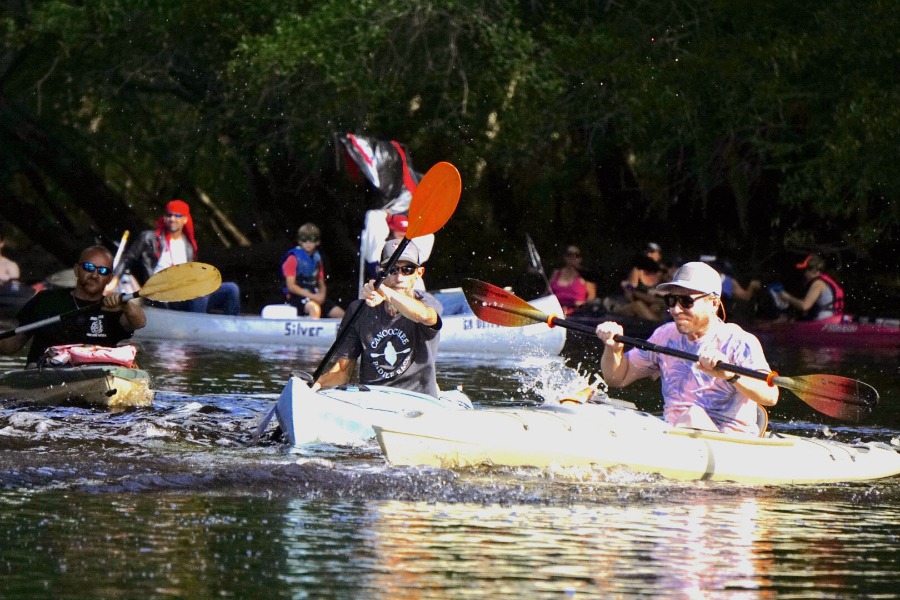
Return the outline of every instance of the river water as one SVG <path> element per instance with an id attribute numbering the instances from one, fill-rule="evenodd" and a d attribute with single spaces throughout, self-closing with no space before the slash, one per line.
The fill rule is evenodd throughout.
<path id="1" fill-rule="evenodd" d="M 374 444 L 354 450 L 319 446 L 297 453 L 270 441 L 254 445 L 250 434 L 295 369 L 313 371 L 324 352 L 290 347 L 204 347 L 170 343 L 146 344 L 140 355 L 141 366 L 154 375 L 157 398 L 154 408 L 114 414 L 78 408 L 0 410 L 0 598 L 597 598 L 633 596 L 687 598 L 898 598 L 900 593 L 900 480 L 821 486 L 765 487 L 703 482 L 681 483 L 619 471 L 570 474 L 551 470 L 481 468 L 467 471 L 389 467 Z M 898 352 L 768 349 L 770 361 L 784 375 L 831 373 L 867 381 L 881 392 L 881 405 L 867 424 L 847 426 L 820 415 L 786 392 L 770 417 L 773 428 L 786 432 L 888 442 L 900 435 Z M 511 352 L 507 357 L 440 356 L 439 383 L 446 388 L 462 385 L 479 406 L 534 404 L 598 370 L 596 357 L 524 357 Z M 658 414 L 658 383 L 640 382 L 615 394 Z M 22 360 L 3 358 L 0 370 L 16 368 Z"/>

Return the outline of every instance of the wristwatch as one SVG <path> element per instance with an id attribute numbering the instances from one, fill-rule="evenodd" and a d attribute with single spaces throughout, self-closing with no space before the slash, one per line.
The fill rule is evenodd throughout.
<path id="1" fill-rule="evenodd" d="M 740 377 L 740 375 L 736 373 L 730 377 L 726 379 L 727 382 L 732 384 L 736 382 Z"/>

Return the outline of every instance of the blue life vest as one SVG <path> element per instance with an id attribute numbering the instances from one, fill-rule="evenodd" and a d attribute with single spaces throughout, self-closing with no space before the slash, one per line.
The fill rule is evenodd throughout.
<path id="1" fill-rule="evenodd" d="M 282 266 L 289 256 L 293 255 L 296 259 L 296 271 L 295 276 L 297 286 L 313 292 L 318 292 L 318 276 L 322 261 L 320 253 L 316 250 L 311 256 L 300 247 L 295 247 L 284 254 L 281 262 Z M 290 293 L 285 286 L 284 293 L 286 294 Z"/>

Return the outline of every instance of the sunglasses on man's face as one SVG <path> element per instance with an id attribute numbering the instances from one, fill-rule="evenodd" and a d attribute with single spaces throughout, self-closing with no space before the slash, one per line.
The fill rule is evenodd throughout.
<path id="1" fill-rule="evenodd" d="M 164 216 L 168 218 L 179 218 L 179 219 L 184 217 L 184 215 L 179 213 L 167 212 Z"/>
<path id="2" fill-rule="evenodd" d="M 418 268 L 417 266 L 413 265 L 405 265 L 403 266 L 395 266 L 391 268 L 388 272 L 389 275 L 395 275 L 401 273 L 406 276 L 409 276 L 414 274 Z"/>
<path id="3" fill-rule="evenodd" d="M 102 276 L 108 275 L 112 273 L 112 269 L 110 267 L 102 266 L 98 266 L 90 262 L 85 262 L 80 265 L 83 270 L 89 273 L 97 272 Z"/>
<path id="4" fill-rule="evenodd" d="M 316 243 L 319 241 L 319 237 L 302 237 L 298 238 L 299 243 L 304 243 L 309 242 Z"/>
<path id="5" fill-rule="evenodd" d="M 676 304 L 680 304 L 683 309 L 691 309 L 694 305 L 695 301 L 710 295 L 709 293 L 705 293 L 698 296 L 680 295 L 673 295 L 671 294 L 663 296 L 663 300 L 668 308 L 673 308 Z"/>

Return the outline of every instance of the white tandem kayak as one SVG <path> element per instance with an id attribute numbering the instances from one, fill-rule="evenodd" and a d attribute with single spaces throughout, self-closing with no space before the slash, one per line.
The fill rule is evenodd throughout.
<path id="1" fill-rule="evenodd" d="M 284 310 L 268 310 L 263 313 L 273 317 L 249 315 L 234 316 L 185 312 L 145 306 L 147 325 L 136 332 L 133 339 L 159 341 L 176 340 L 191 343 L 241 345 L 251 344 L 294 345 L 327 349 L 334 343 L 340 319 L 314 319 L 303 317 L 284 317 Z M 565 343 L 565 329 L 538 324 L 515 328 L 502 327 L 481 321 L 466 308 L 464 313 L 444 316 L 439 349 L 440 353 L 471 353 L 484 354 L 537 353 L 556 355 L 560 353 Z M 551 295 L 533 301 L 533 305 L 550 314 L 562 314 L 558 299 Z M 464 302 L 461 290 L 436 295 L 437 297 L 458 295 L 454 300 Z M 274 305 L 279 308 L 293 308 L 286 305 Z"/>
<path id="2" fill-rule="evenodd" d="M 729 481 L 747 484 L 774 485 L 862 481 L 900 475 L 900 453 L 883 443 L 852 444 L 773 433 L 755 437 L 672 427 L 651 414 L 609 405 L 565 405 L 505 410 L 493 409 L 414 414 L 384 419 L 373 425 L 386 460 L 395 465 L 428 466 L 455 468 L 481 465 L 602 468 L 625 467 L 635 472 L 661 475 L 671 479 Z"/>
<path id="3" fill-rule="evenodd" d="M 449 412 L 453 410 L 472 410 L 472 404 L 466 396 L 457 390 L 446 392 L 439 398 L 398 388 L 382 386 L 342 386 L 313 392 L 299 377 L 292 377 L 280 395 L 276 408 L 276 415 L 280 426 L 288 442 L 293 446 L 320 443 L 353 446 L 368 443 L 376 436 L 371 423 L 387 416 L 418 414 L 425 411 Z"/>

